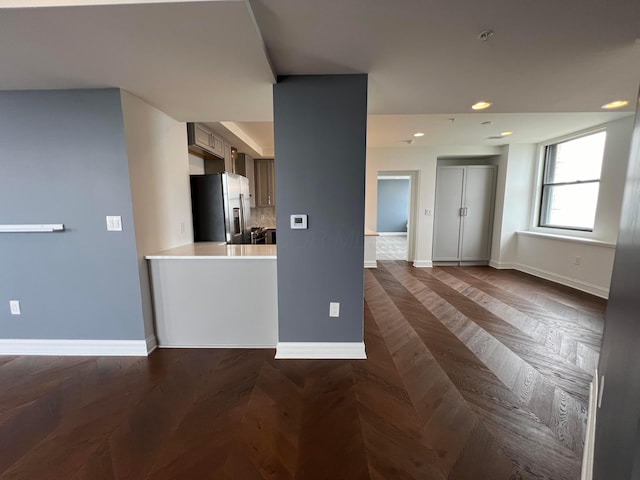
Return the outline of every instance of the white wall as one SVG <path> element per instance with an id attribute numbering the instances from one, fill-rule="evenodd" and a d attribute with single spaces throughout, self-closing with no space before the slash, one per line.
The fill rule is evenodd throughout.
<path id="1" fill-rule="evenodd" d="M 516 231 L 527 230 L 530 224 L 531 203 L 532 199 L 534 184 L 536 145 L 530 144 L 515 144 L 503 147 L 498 164 L 498 178 L 496 192 L 496 201 L 494 223 L 494 233 L 492 246 L 491 265 L 497 268 L 513 268 L 517 260 L 517 240 Z"/>
<path id="2" fill-rule="evenodd" d="M 602 297 L 607 299 L 611 279 L 615 249 L 615 244 L 587 244 L 566 239 L 531 236 L 525 233 L 517 235 L 517 262 L 516 269 L 534 275 Z M 576 256 L 580 259 L 576 266 Z"/>
<path id="3" fill-rule="evenodd" d="M 201 175 L 205 174 L 204 159 L 190 153 L 188 154 L 189 166 L 189 173 L 192 175 Z"/>
<path id="4" fill-rule="evenodd" d="M 630 116 L 607 124 L 607 135 L 604 153 L 604 162 L 601 177 L 599 198 L 596 215 L 593 238 L 613 243 L 617 242 L 620 219 L 622 200 L 627 170 L 634 117 Z"/>
<path id="5" fill-rule="evenodd" d="M 128 157 L 135 231 L 145 323 L 145 333 L 148 337 L 153 331 L 153 322 L 149 280 L 145 256 L 162 250 L 193 242 L 190 194 L 188 148 L 185 123 L 179 122 L 130 93 L 122 91 L 122 105 L 127 153 Z"/>
<path id="6" fill-rule="evenodd" d="M 435 185 L 437 161 L 438 157 L 465 157 L 499 155 L 501 151 L 499 147 L 487 146 L 478 147 L 449 147 L 433 148 L 423 147 L 367 148 L 367 155 L 365 218 L 365 228 L 377 231 L 377 177 L 380 172 L 390 171 L 395 172 L 417 172 L 418 200 L 416 221 L 413 227 L 416 236 L 414 265 L 420 267 L 432 266 L 433 213 L 435 198 Z M 425 215 L 425 210 L 431 210 L 431 215 Z"/>

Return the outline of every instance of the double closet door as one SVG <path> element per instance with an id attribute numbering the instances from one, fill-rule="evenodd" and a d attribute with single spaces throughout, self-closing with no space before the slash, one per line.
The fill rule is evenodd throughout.
<path id="1" fill-rule="evenodd" d="M 442 166 L 437 168 L 433 249 L 433 261 L 454 264 L 487 264 L 490 258 L 496 177 L 496 167 L 487 165 L 474 165 L 472 166 Z"/>

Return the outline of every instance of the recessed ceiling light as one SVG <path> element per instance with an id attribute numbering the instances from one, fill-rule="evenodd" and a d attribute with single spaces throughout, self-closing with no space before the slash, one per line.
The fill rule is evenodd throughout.
<path id="1" fill-rule="evenodd" d="M 470 107 L 474 110 L 482 110 L 488 108 L 492 105 L 492 103 L 487 101 L 480 101 L 476 103 Z"/>
<path id="2" fill-rule="evenodd" d="M 511 131 L 504 131 L 499 134 L 502 136 L 508 136 L 513 134 L 513 132 Z"/>
<path id="3" fill-rule="evenodd" d="M 629 102 L 626 100 L 616 100 L 601 106 L 602 109 L 613 109 L 620 108 L 626 106 Z"/>
<path id="4" fill-rule="evenodd" d="M 425 135 L 423 132 L 417 132 L 412 135 L 415 137 L 421 137 Z"/>

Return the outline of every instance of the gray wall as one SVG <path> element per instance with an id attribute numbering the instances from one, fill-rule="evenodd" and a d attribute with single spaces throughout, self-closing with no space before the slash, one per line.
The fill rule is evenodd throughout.
<path id="1" fill-rule="evenodd" d="M 0 92 L 0 224 L 64 223 L 67 230 L 61 233 L 0 233 L 0 337 L 22 339 L 144 339 L 136 249 L 133 227 L 129 176 L 119 90 L 103 90 Z M 122 215 L 124 232 L 106 232 L 105 215 Z M 12 299 L 20 300 L 22 316 L 10 316 L 8 302 Z"/>
<path id="2" fill-rule="evenodd" d="M 637 181 L 640 176 L 640 114 L 636 113 L 635 123 L 621 215 L 621 221 L 605 322 L 605 327 L 599 366 L 600 375 L 605 375 L 602 406 L 597 415 L 594 469 L 594 478 L 598 480 L 614 480 L 640 479 L 640 286 L 638 279 L 640 271 L 640 185 Z"/>
<path id="3" fill-rule="evenodd" d="M 407 228 L 409 201 L 409 193 L 410 183 L 408 179 L 392 179 L 384 180 L 378 179 L 377 208 L 377 230 L 380 232 L 407 232 Z"/>
<path id="4" fill-rule="evenodd" d="M 279 342 L 361 342 L 363 337 L 364 190 L 365 182 L 367 83 L 367 75 L 283 76 L 274 87 L 275 155 L 277 200 Z M 290 230 L 290 214 L 308 214 L 309 230 Z M 341 303 L 340 318 L 329 318 L 329 304 L 333 300 Z"/>

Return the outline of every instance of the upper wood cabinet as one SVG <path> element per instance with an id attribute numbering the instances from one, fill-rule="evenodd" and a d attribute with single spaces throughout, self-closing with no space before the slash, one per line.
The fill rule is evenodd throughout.
<path id="1" fill-rule="evenodd" d="M 224 150 L 224 157 L 225 171 L 229 172 L 238 173 L 233 169 L 234 161 L 234 157 L 232 148 L 230 144 L 225 141 L 223 146 Z"/>
<path id="2" fill-rule="evenodd" d="M 250 206 L 255 208 L 256 204 L 255 175 L 254 174 L 254 159 L 246 153 L 235 153 L 233 160 L 233 172 L 244 176 L 248 179 L 250 192 Z"/>
<path id="3" fill-rule="evenodd" d="M 187 123 L 188 144 L 199 148 L 215 155 L 221 158 L 225 158 L 225 154 L 224 141 L 205 125 L 196 123 Z"/>
<path id="4" fill-rule="evenodd" d="M 255 159 L 254 164 L 255 173 L 256 207 L 260 207 L 275 206 L 276 202 L 275 189 L 275 174 L 274 159 Z"/>

